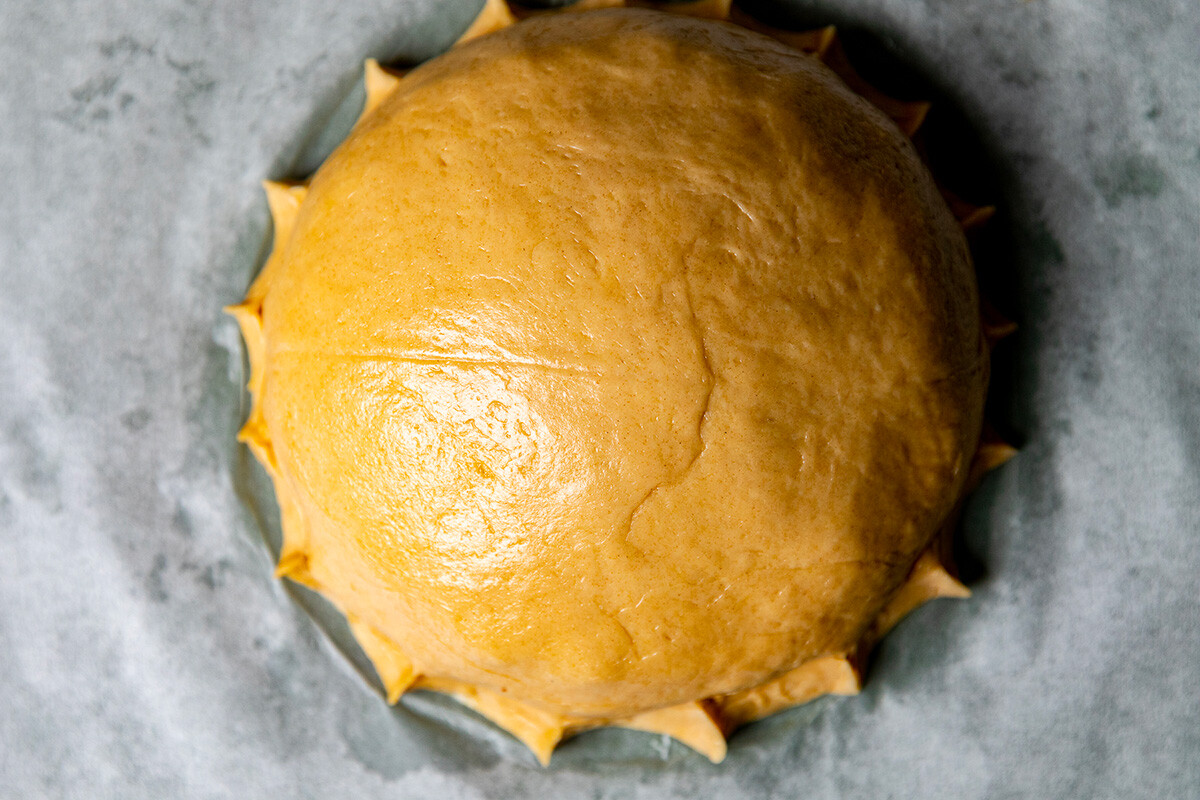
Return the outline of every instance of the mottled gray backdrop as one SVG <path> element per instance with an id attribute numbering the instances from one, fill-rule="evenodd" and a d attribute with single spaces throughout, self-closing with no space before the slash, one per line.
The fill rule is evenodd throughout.
<path id="1" fill-rule="evenodd" d="M 0 7 L 0 793 L 5 798 L 581 797 L 1151 798 L 1200 796 L 1200 274 L 1200 4 L 1192 0 L 836 0 L 754 5 L 794 24 L 842 23 L 880 82 L 939 99 L 929 134 L 950 175 L 1002 209 L 981 244 L 993 294 L 1023 327 L 997 354 L 995 403 L 1001 427 L 1022 440 L 1021 455 L 990 478 L 969 506 L 963 550 L 975 597 L 936 603 L 907 620 L 881 647 L 861 697 L 822 701 L 746 729 L 718 768 L 657 736 L 602 731 L 566 745 L 548 771 L 493 727 L 437 698 L 414 696 L 388 711 L 354 656 L 339 650 L 337 625 L 312 622 L 320 606 L 272 578 L 268 540 L 277 524 L 261 474 L 232 439 L 244 410 L 241 342 L 219 308 L 238 299 L 258 265 L 269 226 L 259 180 L 305 173 L 329 147 L 353 106 L 363 57 L 416 60 L 440 51 L 474 14 L 476 0 L 62 0 L 4 0 Z"/>

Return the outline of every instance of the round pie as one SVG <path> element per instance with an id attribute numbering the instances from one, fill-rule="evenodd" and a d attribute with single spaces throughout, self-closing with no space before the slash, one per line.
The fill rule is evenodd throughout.
<path id="1" fill-rule="evenodd" d="M 254 408 L 243 434 L 275 481 L 285 537 L 279 572 L 321 592 L 344 612 L 393 700 L 412 687 L 449 691 L 516 734 L 545 761 L 564 734 L 608 724 L 668 732 L 719 761 L 732 727 L 822 693 L 858 690 L 857 656 L 903 613 L 930 596 L 965 593 L 938 555 L 979 451 L 989 354 L 964 232 L 903 131 L 810 53 L 734 24 L 637 8 L 546 15 L 505 26 L 504 8 L 492 2 L 468 42 L 400 77 L 368 65 L 368 109 L 354 130 L 306 185 L 269 184 L 277 246 L 244 302 L 235 308 L 251 353 Z"/>

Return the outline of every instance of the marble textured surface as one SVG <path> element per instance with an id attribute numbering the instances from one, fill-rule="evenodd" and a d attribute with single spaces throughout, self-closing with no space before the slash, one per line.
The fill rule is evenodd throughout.
<path id="1" fill-rule="evenodd" d="M 442 49 L 474 14 L 476 1 L 105 0 L 98 3 L 7 0 L 0 9 L 0 592 L 0 797 L 435 797 L 442 798 L 923 797 L 927 798 L 1184 797 L 1200 791 L 1200 180 L 1200 8 L 1190 0 L 860 0 L 754 4 L 761 13 L 866 30 L 965 123 L 986 161 L 986 184 L 1003 211 L 985 243 L 999 268 L 993 287 L 1023 328 L 998 354 L 996 404 L 1004 426 L 1022 439 L 1021 455 L 990 478 L 968 507 L 964 544 L 975 594 L 968 602 L 937 602 L 906 621 L 881 647 L 861 697 L 822 701 L 746 729 L 720 767 L 652 735 L 606 732 L 579 737 L 544 771 L 514 741 L 438 697 L 414 696 L 392 711 L 308 611 L 313 600 L 274 580 L 263 535 L 274 523 L 261 474 L 232 438 L 243 414 L 241 342 L 220 307 L 239 298 L 258 263 L 269 227 L 258 181 L 309 170 L 352 103 L 363 57 L 422 59 Z"/>

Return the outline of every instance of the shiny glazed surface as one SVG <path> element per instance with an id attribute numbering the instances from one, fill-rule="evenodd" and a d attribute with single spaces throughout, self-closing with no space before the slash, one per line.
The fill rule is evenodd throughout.
<path id="1" fill-rule="evenodd" d="M 610 719 L 756 686 L 817 657 L 848 653 L 892 596 L 958 498 L 978 438 L 987 366 L 971 265 L 962 233 L 903 135 L 815 60 L 733 26 L 623 10 L 530 21 L 463 46 L 410 73 L 320 169 L 262 281 L 261 426 L 284 513 L 286 554 L 303 554 L 303 578 L 405 655 L 417 674 L 485 687 L 579 721 Z"/>

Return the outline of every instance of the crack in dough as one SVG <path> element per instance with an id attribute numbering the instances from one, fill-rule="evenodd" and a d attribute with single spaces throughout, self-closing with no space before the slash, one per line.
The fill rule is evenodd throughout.
<path id="1" fill-rule="evenodd" d="M 433 366 L 445 365 L 472 368 L 522 367 L 552 372 L 586 375 L 599 377 L 606 374 L 603 370 L 565 362 L 545 361 L 517 356 L 497 357 L 465 353 L 445 354 L 426 352 L 356 351 L 339 351 L 298 348 L 280 348 L 275 352 L 282 354 L 337 357 L 348 359 L 390 361 Z"/>
<path id="2" fill-rule="evenodd" d="M 694 291 L 684 266 L 685 297 L 687 301 L 690 322 L 698 345 L 701 362 L 704 368 L 704 395 L 697 424 L 696 439 L 698 443 L 687 463 L 675 470 L 673 475 L 668 477 L 651 487 L 634 507 L 630 513 L 625 533 L 626 541 L 632 543 L 632 530 L 638 515 L 651 498 L 662 489 L 681 484 L 706 450 L 707 444 L 704 433 L 718 379 L 712 363 L 705 336 L 705 330 L 695 311 Z"/>

